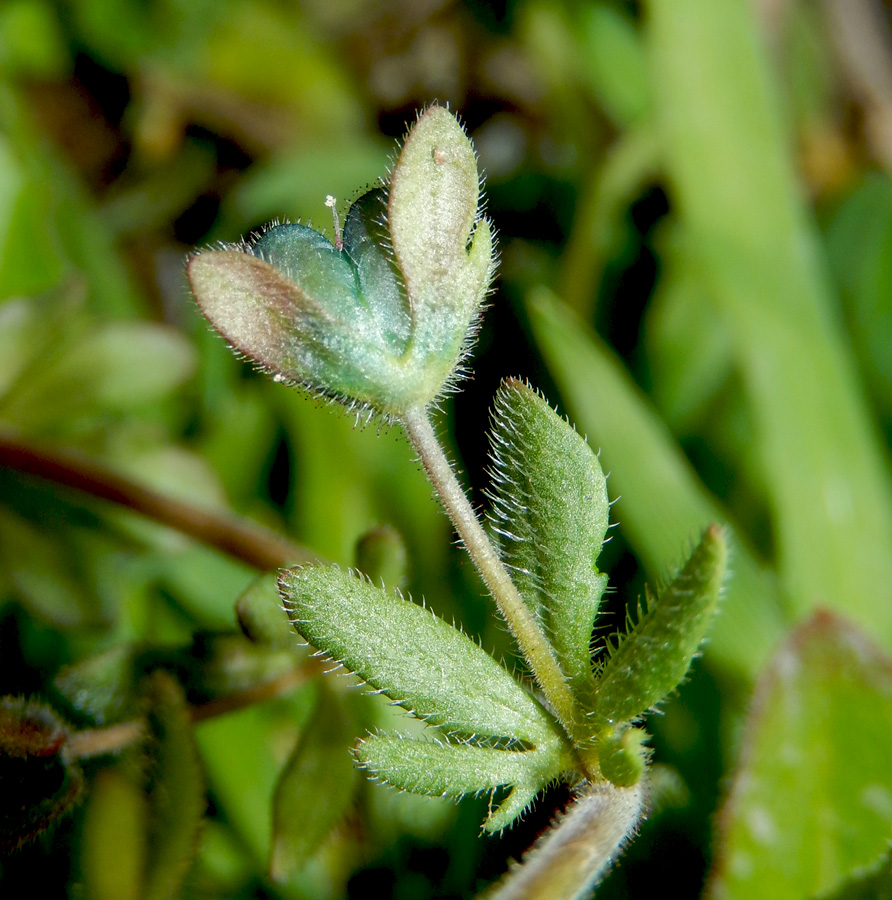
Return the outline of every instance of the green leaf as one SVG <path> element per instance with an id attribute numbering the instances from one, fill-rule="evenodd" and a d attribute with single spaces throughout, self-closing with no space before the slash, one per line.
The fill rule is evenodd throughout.
<path id="1" fill-rule="evenodd" d="M 64 431 L 72 419 L 91 417 L 104 418 L 138 409 L 167 396 L 191 376 L 195 363 L 194 349 L 182 335 L 170 328 L 145 322 L 135 323 L 111 322 L 97 325 L 80 337 L 47 354 L 44 363 L 25 379 L 20 380 L 4 399 L 0 415 L 29 431 Z"/>
<path id="2" fill-rule="evenodd" d="M 828 259 L 835 274 L 854 346 L 875 403 L 887 418 L 892 412 L 892 369 L 888 349 L 892 342 L 892 181 L 887 174 L 871 173 L 843 201 L 834 215 L 827 232 Z"/>
<path id="3" fill-rule="evenodd" d="M 236 616 L 243 633 L 253 642 L 272 646 L 278 648 L 295 648 L 296 640 L 287 615 L 283 608 L 278 590 L 276 573 L 268 573 L 254 580 L 240 596 L 236 603 Z"/>
<path id="4" fill-rule="evenodd" d="M 829 612 L 818 612 L 797 629 L 780 648 L 759 683 L 745 729 L 739 764 L 717 824 L 719 835 L 708 895 L 713 900 L 760 897 L 764 900 L 804 900 L 836 889 L 860 867 L 871 865 L 888 849 L 892 816 L 892 769 L 889 764 L 889 748 L 892 742 L 892 661 L 855 626 Z"/>
<path id="5" fill-rule="evenodd" d="M 133 684 L 135 669 L 132 648 L 127 645 L 117 645 L 74 664 L 63 667 L 53 680 L 53 686 L 77 712 L 88 717 L 95 723 L 100 725 L 120 720 L 130 708 L 135 694 Z"/>
<path id="6" fill-rule="evenodd" d="M 434 797 L 443 796 L 459 797 L 493 791 L 500 787 L 510 787 L 511 791 L 499 806 L 491 808 L 484 827 L 488 831 L 499 831 L 523 813 L 535 795 L 574 764 L 556 743 L 542 750 L 520 751 L 502 750 L 465 744 L 453 744 L 427 739 L 414 739 L 400 735 L 376 734 L 368 737 L 360 743 L 356 751 L 357 760 L 373 777 L 397 788 Z"/>
<path id="7" fill-rule="evenodd" d="M 611 650 L 598 675 L 597 718 L 600 724 L 613 725 L 634 719 L 658 703 L 680 684 L 699 648 L 716 608 L 726 568 L 727 547 L 723 532 L 716 524 L 706 530 L 700 543 L 675 579 L 656 597 L 650 597 L 647 610 Z"/>
<path id="8" fill-rule="evenodd" d="M 846 880 L 839 889 L 832 892 L 828 895 L 822 895 L 821 900 L 892 900 L 892 851 L 885 854 L 875 865 L 859 870 Z"/>
<path id="9" fill-rule="evenodd" d="M 540 705 L 495 660 L 468 637 L 422 607 L 393 594 L 383 592 L 358 576 L 333 567 L 304 567 L 281 573 L 279 586 L 295 628 L 311 644 L 426 721 L 463 735 L 520 741 L 536 745 L 553 742 L 560 733 L 556 724 Z"/>
<path id="10" fill-rule="evenodd" d="M 582 437 L 554 412 L 540 395 L 517 380 L 508 380 L 497 393 L 493 413 L 492 453 L 494 474 L 493 517 L 500 540 L 501 553 L 525 602 L 542 617 L 544 627 L 566 677 L 586 707 L 592 702 L 595 688 L 591 662 L 592 630 L 607 580 L 595 567 L 608 525 L 609 507 L 605 478 L 596 456 Z"/>
<path id="11" fill-rule="evenodd" d="M 646 57 L 640 36 L 630 18 L 607 4 L 588 4 L 578 10 L 574 29 L 579 36 L 580 49 L 579 60 L 581 75 L 614 122 L 621 126 L 628 126 L 640 120 L 649 110 L 651 100 Z"/>
<path id="12" fill-rule="evenodd" d="M 148 848 L 144 900 L 165 900 L 178 892 L 196 853 L 199 831 L 205 807 L 204 780 L 192 734 L 190 717 L 181 688 L 166 672 L 158 671 L 150 677 L 147 698 L 150 704 L 148 721 L 151 737 L 148 748 L 150 760 L 148 789 L 149 809 Z"/>
<path id="13" fill-rule="evenodd" d="M 310 860 L 331 832 L 345 817 L 353 800 L 357 779 L 357 773 L 350 752 L 356 729 L 342 698 L 332 691 L 322 691 L 315 713 L 300 736 L 277 784 L 273 805 L 273 828 L 270 867 L 271 877 L 278 882 L 286 882 Z"/>
<path id="14" fill-rule="evenodd" d="M 653 579 L 659 578 L 667 559 L 676 558 L 680 548 L 711 522 L 727 521 L 728 515 L 703 486 L 663 422 L 651 409 L 619 361 L 583 323 L 558 302 L 551 293 L 543 289 L 532 295 L 528 307 L 533 331 L 552 374 L 562 392 L 573 420 L 586 432 L 594 445 L 601 445 L 605 469 L 611 473 L 611 485 L 621 499 L 615 507 L 623 529 Z M 782 633 L 784 620 L 779 590 L 770 572 L 764 569 L 738 535 L 732 533 L 734 572 L 724 599 L 722 611 L 708 643 L 708 659 L 739 678 L 753 679 Z"/>
<path id="15" fill-rule="evenodd" d="M 4 136 L 0 136 L 0 299 L 47 290 L 59 280 L 62 270 L 62 265 L 51 223 L 51 200 L 49 187 L 28 166 L 19 149 Z M 0 115 L 0 129 L 5 124 Z"/>
<path id="16" fill-rule="evenodd" d="M 386 589 L 400 588 L 406 582 L 407 562 L 407 554 L 406 547 L 399 532 L 391 526 L 381 525 L 364 534 L 356 543 L 356 568 L 374 583 L 380 584 Z"/>
<path id="17" fill-rule="evenodd" d="M 61 628 L 73 628 L 88 622 L 97 622 L 99 616 L 76 571 L 77 564 L 70 547 L 66 546 L 10 509 L 0 507 L 0 562 L 22 605 L 41 619 L 48 621 Z"/>

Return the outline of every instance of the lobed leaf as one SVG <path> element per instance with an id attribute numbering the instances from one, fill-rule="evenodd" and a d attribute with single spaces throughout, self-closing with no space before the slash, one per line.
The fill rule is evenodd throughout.
<path id="1" fill-rule="evenodd" d="M 605 478 L 596 455 L 578 433 L 555 413 L 541 396 L 517 380 L 509 380 L 499 389 L 493 411 L 492 454 L 494 474 L 493 517 L 500 539 L 500 551 L 525 602 L 542 617 L 544 627 L 566 677 L 586 706 L 593 700 L 595 687 L 591 663 L 591 635 L 607 579 L 595 566 L 608 525 L 609 507 Z"/>
<path id="2" fill-rule="evenodd" d="M 684 677 L 703 639 L 716 607 L 725 573 L 727 550 L 723 531 L 714 524 L 706 530 L 700 543 L 673 582 L 649 602 L 647 611 L 641 614 L 638 621 L 611 651 L 599 674 L 596 716 L 599 722 L 608 725 L 632 720 L 651 708 L 677 687 Z"/>
<path id="3" fill-rule="evenodd" d="M 279 585 L 291 619 L 298 632 L 311 644 L 426 721 L 463 735 L 527 742 L 536 745 L 553 742 L 560 730 L 542 706 L 497 662 L 468 637 L 417 604 L 378 589 L 356 575 L 331 567 L 304 567 L 282 572 Z"/>

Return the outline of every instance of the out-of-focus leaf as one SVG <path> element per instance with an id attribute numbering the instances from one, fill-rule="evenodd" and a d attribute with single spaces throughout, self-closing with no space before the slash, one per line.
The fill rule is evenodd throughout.
<path id="1" fill-rule="evenodd" d="M 280 589 L 295 628 L 314 646 L 422 719 L 462 734 L 547 744 L 561 739 L 556 723 L 500 664 L 466 635 L 417 604 L 371 585 L 361 577 L 329 565 L 287 570 L 280 575 Z"/>
<path id="2" fill-rule="evenodd" d="M 585 326 L 544 289 L 533 294 L 528 307 L 533 331 L 551 372 L 565 398 L 573 420 L 595 446 L 601 446 L 602 465 L 610 475 L 611 490 L 620 498 L 614 512 L 655 583 L 659 580 L 668 560 L 678 558 L 680 551 L 710 523 L 727 521 L 727 516 L 702 485 L 663 424 L 653 412 L 616 359 Z M 729 535 L 734 570 L 706 650 L 708 660 L 752 680 L 783 630 L 784 618 L 775 581 L 733 533 Z"/>
<path id="3" fill-rule="evenodd" d="M 147 900 L 166 900 L 178 892 L 197 851 L 198 834 L 205 807 L 204 778 L 193 738 L 189 713 L 181 688 L 166 672 L 156 672 L 151 676 L 148 694 L 149 707 L 148 722 L 152 737 L 149 743 L 149 783 L 148 787 L 149 817 L 148 848 L 143 897 Z"/>
<path id="4" fill-rule="evenodd" d="M 186 610 L 194 623 L 209 629 L 221 631 L 232 628 L 234 620 L 232 602 L 233 595 L 252 581 L 256 573 L 246 565 L 207 547 L 197 544 L 193 544 L 173 554 L 168 553 L 159 563 L 157 575 L 160 582 L 175 598 L 179 606 Z"/>
<path id="5" fill-rule="evenodd" d="M 50 221 L 50 202 L 48 186 L 33 176 L 19 159 L 15 146 L 8 138 L 0 134 L 0 299 L 20 294 L 34 294 L 48 289 L 60 279 L 62 264 L 51 230 Z M 4 118 L 0 107 L 0 126 Z M 0 105 L 4 99 L 0 92 Z"/>
<path id="6" fill-rule="evenodd" d="M 892 900 L 892 851 L 886 853 L 878 863 L 860 870 L 845 881 L 840 888 L 827 895 L 822 896 L 821 900 Z"/>
<path id="7" fill-rule="evenodd" d="M 650 105 L 650 87 L 647 68 L 647 61 L 641 39 L 632 22 L 615 8 L 605 3 L 590 3 L 578 8 L 576 26 L 580 41 L 579 60 L 581 75 L 614 122 L 624 127 L 633 124 L 646 114 Z"/>
<path id="8" fill-rule="evenodd" d="M 283 648 L 294 648 L 298 645 L 290 621 L 282 604 L 277 582 L 278 577 L 277 573 L 268 573 L 254 580 L 240 596 L 236 604 L 236 615 L 241 629 L 249 639 L 255 642 Z"/>
<path id="9" fill-rule="evenodd" d="M 0 559 L 19 601 L 32 613 L 58 627 L 76 627 L 87 622 L 97 622 L 101 617 L 100 611 L 87 595 L 85 588 L 78 576 L 82 561 L 76 563 L 69 548 L 9 509 L 0 506 Z"/>
<path id="10" fill-rule="evenodd" d="M 167 396 L 190 376 L 194 369 L 194 353 L 188 342 L 172 329 L 144 322 L 140 323 L 110 323 L 98 325 L 79 340 L 49 354 L 44 365 L 5 397 L 0 408 L 0 416 L 26 431 L 63 432 L 82 424 L 81 419 L 103 418 L 138 409 Z"/>
<path id="11" fill-rule="evenodd" d="M 399 532 L 391 526 L 383 525 L 372 529 L 358 540 L 356 550 L 356 568 L 373 582 L 387 589 L 401 588 L 405 583 L 408 563 L 406 548 Z"/>
<path id="12" fill-rule="evenodd" d="M 270 867 L 271 877 L 278 882 L 287 882 L 307 863 L 333 830 L 342 822 L 352 803 L 358 776 L 350 751 L 356 735 L 356 726 L 343 699 L 331 690 L 323 690 L 314 714 L 303 730 L 277 784 L 273 805 L 273 828 Z"/>
<path id="13" fill-rule="evenodd" d="M 281 107 L 274 139 L 279 140 L 302 133 L 352 134 L 362 119 L 362 113 L 346 69 L 297 8 L 286 10 L 270 2 L 256 2 L 249 6 L 239 3 L 228 4 L 225 15 L 208 16 L 210 25 L 205 41 L 197 48 L 192 48 L 191 57 L 183 68 L 193 80 L 200 79 L 212 85 L 215 93 L 221 89 L 264 105 L 275 104 Z"/>
<path id="14" fill-rule="evenodd" d="M 664 267 L 656 293 L 647 315 L 648 364 L 652 375 L 654 399 L 670 426 L 677 432 L 697 424 L 718 392 L 726 382 L 732 370 L 731 344 L 718 314 L 710 302 L 707 290 L 696 269 L 671 257 L 663 262 Z"/>
<path id="15" fill-rule="evenodd" d="M 59 29 L 59 24 L 49 3 L 39 0 L 7 0 L 0 9 L 0 74 L 48 78 L 61 77 L 69 66 L 68 52 Z"/>
<path id="16" fill-rule="evenodd" d="M 90 718 L 94 724 L 101 725 L 119 720 L 131 706 L 134 698 L 134 670 L 132 649 L 126 645 L 117 645 L 103 652 L 62 668 L 53 681 L 53 686 L 77 712 Z"/>
<path id="17" fill-rule="evenodd" d="M 29 369 L 35 369 L 45 357 L 47 346 L 55 346 L 75 329 L 81 327 L 74 304 L 64 302 L 64 298 L 51 294 L 43 297 L 14 297 L 0 303 L 0 404 L 4 394 L 14 385 L 17 378 L 29 378 Z"/>
<path id="18" fill-rule="evenodd" d="M 712 900 L 759 897 L 768 900 L 803 900 L 835 889 L 858 868 L 873 864 L 888 847 L 892 817 L 892 778 L 888 750 L 892 740 L 892 661 L 856 627 L 828 612 L 819 612 L 797 629 L 776 654 L 757 687 L 754 703 L 748 719 L 738 769 L 720 818 L 716 860 L 707 895 Z"/>
<path id="19" fill-rule="evenodd" d="M 261 222 L 284 216 L 297 220 L 319 217 L 315 227 L 328 228 L 331 214 L 324 204 L 327 194 L 336 197 L 345 210 L 347 201 L 353 199 L 358 185 L 376 185 L 390 148 L 369 137 L 343 144 L 338 153 L 332 153 L 330 144 L 318 147 L 303 147 L 284 153 L 265 164 L 253 168 L 240 183 L 230 199 L 232 217 L 240 222 Z"/>
<path id="20" fill-rule="evenodd" d="M 315 703 L 316 685 L 309 685 L 276 704 L 256 705 L 199 723 L 194 730 L 206 771 L 209 788 L 222 815 L 233 829 L 249 852 L 258 868 L 266 867 L 270 854 L 271 808 L 279 774 L 293 748 L 298 728 L 303 727 Z"/>
<path id="21" fill-rule="evenodd" d="M 713 302 L 724 319 L 746 387 L 771 500 L 779 577 L 795 611 L 801 615 L 819 603 L 830 604 L 869 628 L 892 648 L 892 487 L 847 344 L 835 319 L 832 291 L 819 260 L 819 247 L 804 208 L 752 4 L 738 0 L 651 0 L 646 6 L 653 80 L 667 170 L 690 264 L 701 268 Z"/>
<path id="22" fill-rule="evenodd" d="M 198 632 L 189 648 L 168 652 L 163 650 L 147 653 L 144 662 L 154 667 L 158 666 L 175 671 L 188 694 L 190 702 L 197 704 L 212 702 L 217 698 L 246 691 L 259 691 L 285 678 L 289 685 L 297 680 L 296 670 L 298 662 L 293 648 L 275 648 L 250 642 L 237 633 L 210 634 Z"/>
<path id="23" fill-rule="evenodd" d="M 86 283 L 89 287 L 91 310 L 120 317 L 144 311 L 144 303 L 134 286 L 132 277 L 85 189 L 71 172 L 68 162 L 55 154 L 40 134 L 32 120 L 30 105 L 0 81 L 0 129 L 16 147 L 16 158 L 21 168 L 16 178 L 25 177 L 42 191 L 30 197 L 21 209 L 30 218 L 16 221 L 16 252 L 6 251 L 13 279 L 40 277 L 40 290 L 58 282 L 60 273 L 75 285 Z M 6 245 L 4 215 L 0 212 L 0 247 Z M 0 276 L 0 297 L 4 296 L 4 286 Z M 25 292 L 20 285 L 16 292 Z"/>
<path id="24" fill-rule="evenodd" d="M 850 195 L 846 197 L 833 217 L 827 232 L 828 256 L 839 287 L 852 337 L 862 367 L 875 402 L 886 417 L 892 416 L 892 354 L 888 351 L 892 344 L 892 181 L 887 175 L 876 173 L 866 177 Z"/>
<path id="25" fill-rule="evenodd" d="M 82 834 L 81 863 L 85 887 L 91 900 L 143 900 L 143 881 L 148 849 L 147 827 L 148 803 L 144 793 L 121 768 L 106 768 L 98 774 L 92 786 L 85 814 Z"/>
<path id="26" fill-rule="evenodd" d="M 415 466 L 411 449 L 405 441 L 386 431 L 379 435 L 371 429 L 357 429 L 353 418 L 319 409 L 317 403 L 298 392 L 270 383 L 267 389 L 284 415 L 284 423 L 291 440 L 295 531 L 305 543 L 324 556 L 344 565 L 353 565 L 357 539 L 382 521 L 392 522 L 407 542 L 408 556 L 414 562 L 413 581 L 434 588 L 445 577 L 449 538 L 448 522 L 431 499 L 430 487 L 419 467 Z M 393 472 L 401 472 L 395 480 Z"/>

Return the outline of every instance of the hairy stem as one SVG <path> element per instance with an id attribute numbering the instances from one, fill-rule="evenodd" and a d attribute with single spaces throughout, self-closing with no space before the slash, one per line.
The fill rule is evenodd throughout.
<path id="1" fill-rule="evenodd" d="M 427 410 L 413 407 L 403 416 L 402 423 L 446 512 L 496 603 L 545 697 L 568 734 L 572 737 L 578 715 L 576 705 L 569 687 L 542 632 L 529 609 L 523 601 L 493 545 L 482 526 L 455 474 L 435 434 Z"/>
<path id="2" fill-rule="evenodd" d="M 35 476 L 122 506 L 198 540 L 261 571 L 267 571 L 299 563 L 318 562 L 319 558 L 309 550 L 268 529 L 233 515 L 210 511 L 156 492 L 106 468 L 101 464 L 72 451 L 52 450 L 4 433 L 0 433 L 0 467 Z"/>
<path id="3" fill-rule="evenodd" d="M 634 833 L 645 811 L 644 789 L 641 782 L 630 788 L 620 788 L 606 782 L 587 786 L 565 814 L 555 823 L 524 857 L 522 864 L 510 870 L 494 890 L 485 894 L 486 900 L 576 900 L 586 897 L 607 872 L 627 841 Z"/>

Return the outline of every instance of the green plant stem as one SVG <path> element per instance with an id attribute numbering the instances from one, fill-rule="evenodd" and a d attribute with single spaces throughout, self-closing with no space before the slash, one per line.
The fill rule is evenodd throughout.
<path id="1" fill-rule="evenodd" d="M 320 558 L 309 550 L 260 525 L 232 515 L 204 509 L 149 489 L 74 451 L 47 448 L 12 434 L 0 432 L 0 467 L 41 478 L 127 508 L 163 525 L 171 527 L 263 572 L 301 563 L 319 562 Z"/>
<path id="2" fill-rule="evenodd" d="M 645 810 L 645 791 L 642 782 L 628 788 L 620 788 L 606 782 L 585 787 L 567 811 L 525 855 L 521 865 L 511 869 L 494 890 L 485 894 L 485 900 L 579 900 L 590 895 L 592 888 L 603 878 L 629 838 L 633 835 Z"/>
<path id="3" fill-rule="evenodd" d="M 480 523 L 437 438 L 426 409 L 413 407 L 402 417 L 402 424 L 437 494 L 458 534 L 495 601 L 546 699 L 569 736 L 573 737 L 579 714 L 570 689 L 552 653 L 551 648 L 529 609 L 523 601 L 491 541 Z"/>

